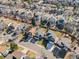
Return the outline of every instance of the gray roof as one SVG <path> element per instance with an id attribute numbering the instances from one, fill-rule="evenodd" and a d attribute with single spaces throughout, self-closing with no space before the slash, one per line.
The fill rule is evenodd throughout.
<path id="1" fill-rule="evenodd" d="M 22 29 L 25 30 L 30 26 L 26 25 L 28 24 L 22 23 L 18 25 L 16 30 L 17 30 L 21 31 Z"/>
<path id="2" fill-rule="evenodd" d="M 70 33 L 72 33 L 74 30 L 74 26 L 72 24 L 68 23 L 66 23 L 65 26 L 65 30 Z"/>
<path id="3" fill-rule="evenodd" d="M 56 18 L 52 17 L 49 19 L 49 21 L 51 24 L 52 26 L 52 24 L 55 25 L 56 23 Z"/>

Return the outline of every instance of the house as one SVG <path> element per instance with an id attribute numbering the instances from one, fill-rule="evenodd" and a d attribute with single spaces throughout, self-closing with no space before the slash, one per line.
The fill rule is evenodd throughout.
<path id="1" fill-rule="evenodd" d="M 51 49 L 54 43 L 53 44 L 50 40 L 49 43 L 47 43 L 46 49 Z"/>
<path id="2" fill-rule="evenodd" d="M 55 41 L 54 37 L 50 34 L 52 33 L 47 33 L 45 37 L 45 39 L 50 41 L 53 42 Z"/>
<path id="3" fill-rule="evenodd" d="M 57 58 L 64 58 L 68 50 L 64 49 L 65 48 L 55 47 L 53 51 L 52 51 L 54 56 Z M 61 54 L 60 55 L 60 53 L 61 53 Z"/>
<path id="4" fill-rule="evenodd" d="M 70 33 L 73 33 L 74 29 L 74 25 L 73 25 L 70 23 L 66 23 L 64 27 L 65 30 Z"/>
<path id="5" fill-rule="evenodd" d="M 37 40 L 34 36 L 33 39 L 30 40 L 31 43 L 35 43 L 39 40 L 38 39 Z"/>
<path id="6" fill-rule="evenodd" d="M 54 17 L 52 17 L 48 20 L 50 23 L 50 27 L 54 27 L 56 24 L 56 20 L 58 20 Z"/>
<path id="7" fill-rule="evenodd" d="M 24 3 L 26 7 L 24 8 L 29 9 L 29 6 L 28 2 L 24 2 Z"/>
<path id="8" fill-rule="evenodd" d="M 45 26 L 46 28 L 46 24 L 48 23 L 48 17 L 44 16 L 42 16 L 41 25 L 41 26 Z"/>
<path id="9" fill-rule="evenodd" d="M 48 0 L 43 0 L 43 3 L 48 3 Z"/>
<path id="10" fill-rule="evenodd" d="M 33 20 L 36 26 L 40 25 L 41 21 L 41 16 L 39 15 L 35 15 Z"/>
<path id="11" fill-rule="evenodd" d="M 0 16 L 4 15 L 2 13 L 2 8 L 0 6 Z"/>
<path id="12" fill-rule="evenodd" d="M 42 39 L 46 30 L 47 29 L 41 28 L 36 28 L 38 29 L 33 28 L 35 29 L 31 31 L 34 33 L 33 38 L 30 42 L 34 43 Z"/>
<path id="13" fill-rule="evenodd" d="M 20 51 L 15 51 L 12 53 L 12 57 L 13 56 L 17 59 L 32 59 L 30 57 Z"/>
<path id="14" fill-rule="evenodd" d="M 64 19 L 59 19 L 61 20 L 56 21 L 56 27 L 61 30 L 64 28 L 64 23 L 65 25 Z"/>
<path id="15" fill-rule="evenodd" d="M 44 35 L 46 31 L 47 30 L 43 28 L 39 28 L 35 30 L 37 31 L 34 33 L 38 36 L 44 37 Z"/>
<path id="16" fill-rule="evenodd" d="M 26 14 L 27 19 L 26 17 L 27 21 L 26 19 L 27 23 L 31 23 L 34 16 L 32 11 L 31 13 L 30 9 Z"/>
<path id="17" fill-rule="evenodd" d="M 30 4 L 31 10 L 33 10 L 37 8 L 37 5 L 36 4 L 32 4 L 31 6 Z"/>
<path id="18" fill-rule="evenodd" d="M 49 40 L 43 40 L 43 44 L 45 48 L 48 48 L 47 45 L 49 42 Z"/>
<path id="19" fill-rule="evenodd" d="M 18 10 L 14 10 L 12 11 L 13 19 L 17 19 L 19 16 L 19 11 Z"/>
<path id="20" fill-rule="evenodd" d="M 43 38 L 42 37 L 40 34 L 36 33 L 35 34 L 30 42 L 35 43 Z"/>
<path id="21" fill-rule="evenodd" d="M 52 7 L 50 11 L 49 12 L 51 15 L 53 13 L 54 15 L 57 11 L 57 7 Z"/>
<path id="22" fill-rule="evenodd" d="M 79 23 L 76 27 L 76 31 L 79 32 Z"/>
<path id="23" fill-rule="evenodd" d="M 52 0 L 52 3 L 56 4 L 57 2 L 58 4 L 58 0 Z"/>
<path id="24" fill-rule="evenodd" d="M 16 28 L 16 31 L 19 33 L 23 32 L 27 30 L 28 27 L 29 29 L 29 25 L 28 25 L 24 23 L 20 23 L 22 24 L 18 24 Z"/>
<path id="25" fill-rule="evenodd" d="M 54 39 L 46 38 L 43 40 L 43 44 L 44 46 L 47 50 L 51 49 L 54 43 Z"/>
<path id="26" fill-rule="evenodd" d="M 23 39 L 24 42 L 28 42 L 31 38 L 32 40 L 32 33 L 30 32 L 25 32 L 23 36 L 24 36 Z"/>
<path id="27" fill-rule="evenodd" d="M 44 38 L 43 43 L 46 49 L 51 49 L 55 41 L 53 32 L 50 30 L 45 34 Z"/>
<path id="28" fill-rule="evenodd" d="M 62 8 L 61 8 L 57 10 L 57 15 L 60 15 L 64 13 L 64 9 Z"/>
<path id="29" fill-rule="evenodd" d="M 65 46 L 69 48 L 71 47 L 72 40 L 68 40 L 70 39 L 66 37 L 63 37 L 56 43 L 61 46 Z"/>
<path id="30" fill-rule="evenodd" d="M 42 2 L 47 4 L 48 3 L 53 3 L 53 0 L 43 0 L 45 2 Z"/>
<path id="31" fill-rule="evenodd" d="M 74 1 L 75 6 L 79 6 L 79 1 L 77 0 Z"/>
<path id="32" fill-rule="evenodd" d="M 48 30 L 48 31 L 45 36 L 46 36 L 46 39 L 53 42 L 55 41 L 55 35 L 53 31 L 52 30 Z"/>
<path id="33" fill-rule="evenodd" d="M 20 19 L 25 19 L 25 11 L 19 11 L 19 17 Z M 24 20 L 20 20 L 22 21 Z"/>

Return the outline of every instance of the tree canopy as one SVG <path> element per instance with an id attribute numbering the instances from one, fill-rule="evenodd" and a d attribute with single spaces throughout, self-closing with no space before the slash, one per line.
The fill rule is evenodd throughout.
<path id="1" fill-rule="evenodd" d="M 16 43 L 12 42 L 10 44 L 10 49 L 13 51 L 18 49 L 18 47 Z"/>

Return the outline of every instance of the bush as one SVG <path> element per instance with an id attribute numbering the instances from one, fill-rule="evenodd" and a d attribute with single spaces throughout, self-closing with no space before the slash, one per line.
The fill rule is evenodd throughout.
<path id="1" fill-rule="evenodd" d="M 13 42 L 11 42 L 10 45 L 10 49 L 13 51 L 17 50 L 18 48 L 17 44 Z"/>
<path id="2" fill-rule="evenodd" d="M 4 59 L 4 57 L 0 55 L 0 59 Z"/>

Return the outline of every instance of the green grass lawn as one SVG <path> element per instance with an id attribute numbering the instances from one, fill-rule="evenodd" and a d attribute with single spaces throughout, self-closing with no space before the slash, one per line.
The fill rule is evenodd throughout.
<path id="1" fill-rule="evenodd" d="M 2 56 L 0 56 L 0 59 L 4 59 L 4 57 Z"/>

